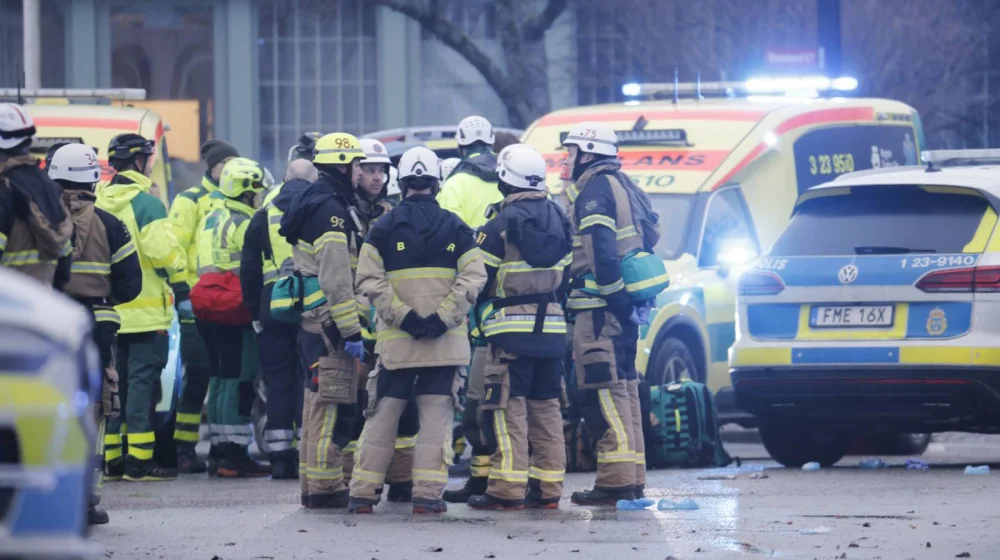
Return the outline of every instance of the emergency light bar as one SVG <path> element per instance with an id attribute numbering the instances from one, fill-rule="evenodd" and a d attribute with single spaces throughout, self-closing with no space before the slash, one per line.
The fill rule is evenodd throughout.
<path id="1" fill-rule="evenodd" d="M 53 89 L 49 88 L 39 89 L 0 88 L 0 98 L 17 98 L 19 94 L 21 98 L 35 99 L 52 98 L 98 98 L 112 100 L 146 100 L 146 90 L 139 88 L 79 89 Z"/>
<path id="2" fill-rule="evenodd" d="M 852 77 L 829 78 L 824 76 L 806 76 L 804 77 L 754 77 L 745 81 L 665 83 L 627 83 L 622 86 L 622 94 L 628 97 L 650 97 L 654 96 L 711 94 L 731 96 L 735 96 L 739 93 L 748 94 L 782 94 L 801 97 L 816 97 L 821 92 L 845 92 L 857 90 L 858 80 Z"/>
<path id="3" fill-rule="evenodd" d="M 921 152 L 921 159 L 932 168 L 997 164 L 1000 164 L 1000 149 L 968 149 L 964 150 L 941 150 L 925 151 Z"/>

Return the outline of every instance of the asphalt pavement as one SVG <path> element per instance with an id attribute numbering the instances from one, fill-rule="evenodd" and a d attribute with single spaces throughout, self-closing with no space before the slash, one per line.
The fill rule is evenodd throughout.
<path id="1" fill-rule="evenodd" d="M 583 508 L 569 504 L 569 493 L 592 485 L 593 474 L 569 474 L 559 511 L 477 512 L 458 504 L 442 515 L 412 516 L 408 504 L 381 504 L 374 515 L 354 516 L 343 513 L 307 511 L 300 507 L 298 481 L 208 479 L 205 475 L 187 475 L 174 482 L 148 483 L 115 482 L 104 487 L 104 502 L 111 516 L 111 524 L 93 529 L 92 538 L 104 548 L 105 559 L 267 560 L 304 559 L 511 559 L 536 558 L 625 560 L 646 559 L 784 558 L 789 559 L 891 559 L 1000 558 L 1000 541 L 997 479 L 1000 475 L 1000 436 L 949 434 L 937 437 L 923 458 L 932 467 L 926 471 L 904 470 L 905 457 L 882 457 L 892 468 L 877 470 L 858 469 L 859 457 L 848 457 L 836 467 L 815 472 L 785 469 L 768 460 L 760 444 L 728 443 L 730 453 L 743 459 L 743 466 L 721 469 L 653 471 L 648 475 L 647 496 L 657 499 L 693 499 L 700 507 L 693 511 L 618 511 L 612 508 Z M 965 465 L 993 463 L 993 475 L 964 475 Z"/>

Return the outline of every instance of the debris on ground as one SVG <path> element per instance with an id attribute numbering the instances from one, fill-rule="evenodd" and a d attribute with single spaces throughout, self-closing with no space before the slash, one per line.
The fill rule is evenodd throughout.
<path id="1" fill-rule="evenodd" d="M 870 528 L 871 526 L 872 525 L 868 522 L 864 522 L 862 526 L 865 528 Z"/>
<path id="2" fill-rule="evenodd" d="M 808 535 L 827 534 L 832 533 L 832 529 L 824 526 L 818 526 L 818 527 L 800 530 L 799 533 L 804 535 Z"/>
<path id="3" fill-rule="evenodd" d="M 737 477 L 734 475 L 716 474 L 714 475 L 706 475 L 697 477 L 698 480 L 708 481 L 717 480 L 735 480 Z"/>
<path id="4" fill-rule="evenodd" d="M 929 470 L 929 465 L 925 461 L 917 459 L 907 459 L 905 465 L 907 470 Z"/>
<path id="5" fill-rule="evenodd" d="M 982 475 L 990 473 L 990 469 L 988 465 L 974 466 L 969 465 L 965 469 L 964 474 L 971 475 Z"/>
<path id="6" fill-rule="evenodd" d="M 423 549 L 424 551 L 429 552 L 443 552 L 443 547 L 430 547 Z"/>
<path id="7" fill-rule="evenodd" d="M 889 464 L 878 458 L 871 458 L 862 460 L 857 464 L 860 469 L 872 470 L 889 468 Z"/>
<path id="8" fill-rule="evenodd" d="M 698 510 L 699 508 L 698 504 L 691 498 L 686 498 L 679 502 L 672 501 L 664 498 L 659 500 L 657 504 L 657 509 L 661 511 L 682 510 Z"/>
<path id="9" fill-rule="evenodd" d="M 970 558 L 972 557 L 970 553 L 968 552 L 964 552 L 954 556 L 957 558 Z"/>
<path id="10" fill-rule="evenodd" d="M 648 498 L 638 498 L 640 499 L 626 500 L 619 500 L 616 504 L 618 510 L 643 510 L 655 504 L 655 500 Z"/>
<path id="11" fill-rule="evenodd" d="M 803 471 L 817 471 L 821 469 L 821 465 L 817 462 L 810 462 L 803 465 L 802 468 Z"/>
<path id="12" fill-rule="evenodd" d="M 752 479 L 768 479 L 769 477 L 766 473 L 760 472 L 755 472 L 751 474 L 750 474 L 749 478 Z"/>

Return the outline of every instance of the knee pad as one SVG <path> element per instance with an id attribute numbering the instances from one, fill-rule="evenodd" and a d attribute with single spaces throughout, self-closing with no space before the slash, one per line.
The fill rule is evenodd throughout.
<path id="1" fill-rule="evenodd" d="M 238 384 L 238 414 L 241 416 L 251 416 L 253 406 L 256 396 L 252 381 L 245 381 Z"/>

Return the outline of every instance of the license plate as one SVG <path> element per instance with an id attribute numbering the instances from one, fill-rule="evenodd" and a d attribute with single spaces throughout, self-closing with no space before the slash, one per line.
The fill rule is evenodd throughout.
<path id="1" fill-rule="evenodd" d="M 810 319 L 810 326 L 821 328 L 868 328 L 889 327 L 893 326 L 894 312 L 894 305 L 880 305 L 878 306 L 817 306 L 813 307 Z"/>

